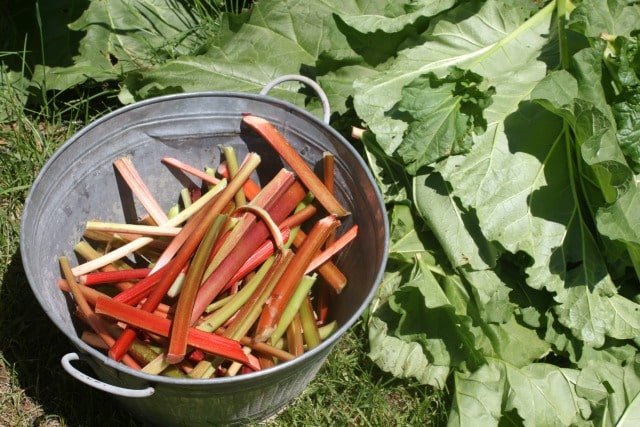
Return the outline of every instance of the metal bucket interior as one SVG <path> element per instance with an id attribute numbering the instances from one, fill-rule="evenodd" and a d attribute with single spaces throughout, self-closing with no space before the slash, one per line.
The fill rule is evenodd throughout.
<path id="1" fill-rule="evenodd" d="M 340 337 L 352 326 L 369 304 L 382 277 L 387 258 L 389 232 L 384 204 L 369 170 L 356 151 L 334 130 L 302 109 L 269 96 L 224 92 L 201 92 L 155 98 L 119 109 L 94 122 L 68 140 L 49 160 L 34 182 L 24 208 L 21 227 L 21 253 L 26 274 L 36 298 L 52 321 L 72 342 L 103 382 L 120 387 L 135 389 L 152 388 L 153 395 L 142 398 L 118 398 L 136 417 L 150 424 L 167 425 L 233 425 L 263 419 L 275 413 L 303 391 Z M 335 196 L 353 213 L 342 221 L 344 230 L 354 224 L 359 226 L 359 236 L 335 261 L 349 278 L 349 285 L 331 304 L 332 316 L 340 325 L 338 331 L 318 347 L 291 361 L 260 372 L 228 378 L 198 379 L 179 379 L 144 374 L 113 361 L 78 338 L 79 326 L 70 313 L 70 299 L 56 286 L 60 275 L 58 260 L 62 254 L 76 261 L 73 247 L 80 240 L 86 221 L 92 219 L 126 221 L 112 163 L 118 157 L 129 156 L 147 185 L 165 210 L 176 203 L 183 183 L 159 161 L 166 156 L 174 157 L 198 167 L 213 166 L 219 162 L 221 145 L 233 145 L 240 158 L 250 150 L 259 153 L 263 160 L 254 179 L 263 182 L 284 165 L 260 137 L 241 124 L 242 114 L 249 112 L 272 121 L 309 164 L 320 165 L 324 150 L 335 154 Z M 144 212 L 140 206 L 136 206 L 137 214 Z"/>

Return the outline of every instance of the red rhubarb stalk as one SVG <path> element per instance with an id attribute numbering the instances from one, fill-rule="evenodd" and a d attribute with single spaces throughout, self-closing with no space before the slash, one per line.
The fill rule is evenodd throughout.
<path id="1" fill-rule="evenodd" d="M 323 182 L 330 193 L 335 195 L 334 191 L 335 169 L 334 165 L 335 161 L 334 155 L 330 152 L 323 152 Z M 324 244 L 328 246 L 332 244 L 335 237 L 335 229 L 329 236 Z"/>
<path id="2" fill-rule="evenodd" d="M 91 308 L 75 279 L 71 271 L 71 268 L 67 258 L 63 256 L 60 259 L 60 266 L 66 281 L 70 289 L 76 303 L 83 317 L 89 325 L 103 340 L 109 346 L 113 345 L 115 341 L 109 332 L 106 326 Z M 135 369 L 140 370 L 140 365 L 127 354 L 123 354 L 122 361 L 124 364 Z"/>
<path id="3" fill-rule="evenodd" d="M 244 246 L 244 237 L 255 225 L 258 221 L 256 215 L 251 212 L 247 212 L 240 217 L 237 223 L 226 237 L 221 247 L 217 250 L 204 275 L 205 281 L 220 264 L 241 242 Z M 294 183 L 295 179 L 293 174 L 285 169 L 281 169 L 252 201 L 251 205 L 266 209 L 275 204 L 278 200 L 290 187 Z"/>
<path id="4" fill-rule="evenodd" d="M 241 245 L 237 245 L 234 253 L 226 257 L 202 285 L 198 293 L 191 319 L 193 325 L 210 303 L 214 300 L 236 272 L 265 240 L 269 235 L 269 230 L 263 222 L 257 222 L 250 232 L 246 234 Z M 295 209 L 298 204 L 306 195 L 306 190 L 296 180 L 288 189 L 268 211 L 272 218 L 276 223 L 280 222 Z"/>
<path id="5" fill-rule="evenodd" d="M 347 278 L 342 272 L 330 259 L 318 266 L 317 270 L 321 277 L 334 289 L 338 292 L 343 289 L 347 282 Z M 293 239 L 293 247 L 300 247 L 303 243 L 307 235 L 302 230 L 298 230 Z"/>
<path id="6" fill-rule="evenodd" d="M 286 332 L 287 343 L 287 347 L 290 353 L 294 354 L 296 357 L 301 356 L 304 352 L 304 343 L 302 326 L 299 314 L 296 314 L 288 326 Z"/>
<path id="7" fill-rule="evenodd" d="M 151 272 L 151 268 L 135 268 L 131 269 L 115 270 L 93 272 L 79 277 L 80 283 L 87 286 L 92 286 L 96 285 L 113 283 L 126 281 L 139 280 L 144 278 Z"/>
<path id="8" fill-rule="evenodd" d="M 284 137 L 268 120 L 246 113 L 243 117 L 243 122 L 248 125 L 264 138 L 293 170 L 304 184 L 314 195 L 323 207 L 330 213 L 340 217 L 348 215 L 349 213 L 326 187 L 296 150 L 288 142 Z"/>
<path id="9" fill-rule="evenodd" d="M 229 283 L 234 283 L 246 277 L 249 273 L 257 268 L 273 254 L 275 249 L 274 244 L 272 240 L 267 240 L 253 253 L 229 281 Z M 290 230 L 288 228 L 281 230 L 283 239 L 285 242 L 289 237 Z"/>
<path id="10" fill-rule="evenodd" d="M 357 225 L 353 225 L 348 231 L 344 233 L 329 246 L 314 257 L 306 272 L 307 274 L 321 266 L 339 252 L 353 240 L 354 240 L 357 235 L 358 229 Z M 340 291 L 340 289 L 335 291 Z"/>
<path id="11" fill-rule="evenodd" d="M 114 319 L 163 337 L 168 337 L 171 329 L 171 321 L 154 315 L 143 310 L 132 307 L 112 300 L 106 297 L 99 297 L 96 302 L 96 313 L 103 314 L 113 318 Z M 198 330 L 194 328 L 190 328 L 188 332 L 188 342 L 189 346 L 199 349 L 205 352 L 231 360 L 246 364 L 250 364 L 249 360 L 244 353 L 239 342 L 211 333 Z M 257 368 L 255 365 L 250 367 Z"/>
<path id="12" fill-rule="evenodd" d="M 226 216 L 222 215 L 218 215 L 210 226 L 197 249 L 186 275 L 185 279 L 180 291 L 174 315 L 166 358 L 167 362 L 171 364 L 175 364 L 181 362 L 184 358 L 187 348 L 187 339 L 191 314 L 197 293 L 206 265 L 210 253 L 215 243 L 226 220 Z"/>
<path id="13" fill-rule="evenodd" d="M 152 289 L 156 286 L 167 270 L 168 266 L 165 267 L 155 272 L 154 271 L 130 288 L 119 293 L 113 297 L 117 301 L 130 305 L 134 305 L 138 303 L 148 296 Z"/>

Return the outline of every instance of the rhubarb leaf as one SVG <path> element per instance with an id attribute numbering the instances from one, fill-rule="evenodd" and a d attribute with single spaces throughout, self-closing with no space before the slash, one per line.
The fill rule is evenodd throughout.
<path id="1" fill-rule="evenodd" d="M 354 81 L 354 109 L 375 135 L 386 155 L 393 156 L 403 143 L 408 124 L 392 113 L 395 106 L 402 100 L 403 88 L 419 77 L 432 73 L 441 78 L 447 75 L 452 67 L 467 69 L 487 79 L 499 95 L 483 116 L 489 125 L 500 118 L 490 114 L 491 110 L 499 114 L 503 110 L 510 111 L 526 91 L 530 90 L 535 82 L 544 76 L 545 68 L 538 58 L 541 50 L 547 42 L 547 33 L 553 8 L 549 7 L 525 21 L 531 12 L 522 8 L 503 8 L 499 2 L 490 1 L 480 5 L 476 2 L 464 2 L 446 14 L 446 19 L 435 19 L 433 24 L 422 35 L 424 43 L 399 51 L 396 59 L 387 67 L 381 68 L 379 73 Z M 421 144 L 411 148 L 417 153 L 427 149 L 424 140 Z M 415 164 L 411 170 L 418 170 L 422 164 Z"/>
<path id="2" fill-rule="evenodd" d="M 133 2 L 119 0 L 91 1 L 88 7 L 80 17 L 69 25 L 70 29 L 83 35 L 79 43 L 78 52 L 73 58 L 74 64 L 69 67 L 37 68 L 34 80 L 44 81 L 46 72 L 46 89 L 65 90 L 90 80 L 100 81 L 121 79 L 128 72 L 142 68 L 148 68 L 169 59 L 184 55 L 198 48 L 198 40 L 196 32 L 197 22 L 181 3 L 167 0 L 149 0 Z"/>
<path id="3" fill-rule="evenodd" d="M 610 0 L 606 1 L 594 0 L 582 0 L 571 13 L 570 18 L 570 24 L 571 28 L 590 37 L 598 37 L 603 33 L 607 33 L 611 35 L 627 35 L 636 28 L 639 21 L 640 23 L 640 10 L 629 2 L 625 0 Z"/>
<path id="4" fill-rule="evenodd" d="M 445 77 L 439 79 L 433 72 L 417 78 L 402 89 L 402 98 L 397 107 L 398 116 L 408 115 L 409 124 L 402 144 L 397 151 L 409 173 L 416 174 L 421 167 L 453 154 L 466 153 L 472 146 L 472 133 L 481 134 L 486 130 L 487 124 L 482 112 L 492 101 L 491 97 L 495 92 L 493 87 L 481 88 L 482 77 L 472 72 L 453 67 Z"/>
<path id="5" fill-rule="evenodd" d="M 517 425 L 532 425 L 559 426 L 574 425 L 583 419 L 587 418 L 590 413 L 588 402 L 577 395 L 575 386 L 578 371 L 540 363 L 528 365 L 522 368 L 517 368 L 498 359 L 490 359 L 487 365 L 472 373 L 455 373 L 456 398 L 453 403 L 449 425 L 454 426 L 472 425 L 495 426 L 514 418 L 518 420 Z"/>
<path id="6" fill-rule="evenodd" d="M 579 396 L 589 400 L 592 407 L 596 409 L 593 420 L 597 425 L 613 426 L 618 425 L 631 425 L 640 420 L 640 407 L 638 403 L 640 392 L 640 360 L 635 356 L 621 364 L 592 360 L 586 365 L 577 378 L 576 391 Z"/>

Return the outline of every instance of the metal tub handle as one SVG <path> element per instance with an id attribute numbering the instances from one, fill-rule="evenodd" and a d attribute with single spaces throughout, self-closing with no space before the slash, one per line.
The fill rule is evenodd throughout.
<path id="1" fill-rule="evenodd" d="M 81 358 L 77 353 L 73 352 L 64 355 L 61 359 L 61 364 L 67 373 L 76 379 L 96 389 L 116 395 L 124 397 L 138 398 L 151 396 L 155 391 L 154 387 L 149 387 L 139 390 L 123 388 L 105 383 L 78 370 L 73 366 L 72 362 Z"/>
<path id="2" fill-rule="evenodd" d="M 312 88 L 318 95 L 321 101 L 323 110 L 323 122 L 328 125 L 330 121 L 330 107 L 327 95 L 317 82 L 305 76 L 301 75 L 292 74 L 290 75 L 283 75 L 266 84 L 259 94 L 262 95 L 266 95 L 274 87 L 279 84 L 286 81 L 298 81 L 304 83 Z"/>

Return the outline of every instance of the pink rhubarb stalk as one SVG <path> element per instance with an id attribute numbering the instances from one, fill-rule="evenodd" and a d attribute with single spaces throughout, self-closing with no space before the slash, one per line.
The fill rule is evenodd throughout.
<path id="1" fill-rule="evenodd" d="M 162 224 L 166 223 L 168 219 L 165 212 L 156 200 L 138 173 L 130 158 L 125 157 L 114 160 L 114 165 L 131 190 L 141 203 L 156 224 Z"/>

